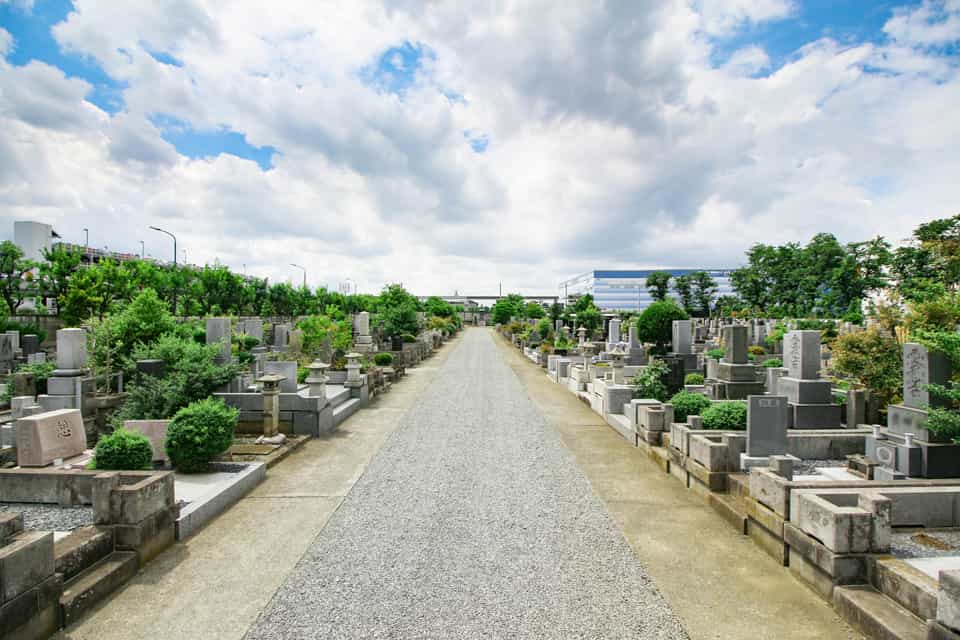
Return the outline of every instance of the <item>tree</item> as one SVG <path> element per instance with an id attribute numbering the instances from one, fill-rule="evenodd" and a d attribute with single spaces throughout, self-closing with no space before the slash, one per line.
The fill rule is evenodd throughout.
<path id="1" fill-rule="evenodd" d="M 856 381 L 872 391 L 882 407 L 890 404 L 899 395 L 903 379 L 902 366 L 902 350 L 895 338 L 888 333 L 873 328 L 848 334 L 837 337 L 832 350 L 833 369 L 837 372 Z"/>
<path id="2" fill-rule="evenodd" d="M 673 290 L 677 293 L 681 307 L 689 314 L 693 313 L 694 307 L 693 285 L 691 275 L 681 275 L 673 278 Z"/>
<path id="3" fill-rule="evenodd" d="M 15 313 L 29 293 L 27 285 L 30 278 L 30 270 L 36 266 L 34 262 L 24 258 L 22 250 L 11 241 L 3 241 L 0 245 L 0 294 L 11 313 Z"/>
<path id="4" fill-rule="evenodd" d="M 508 324 L 513 317 L 519 317 L 522 312 L 524 302 L 523 297 L 518 294 L 508 294 L 506 297 L 498 299 L 492 308 L 492 317 L 495 324 Z"/>
<path id="5" fill-rule="evenodd" d="M 39 267 L 40 287 L 43 298 L 53 298 L 59 307 L 69 287 L 69 281 L 79 267 L 81 260 L 80 252 L 68 250 L 63 245 L 59 245 L 53 249 L 44 252 L 44 260 Z"/>
<path id="6" fill-rule="evenodd" d="M 562 318 L 564 313 L 564 309 L 562 305 L 556 302 L 550 306 L 549 311 L 549 316 L 551 320 L 555 323 Z"/>
<path id="7" fill-rule="evenodd" d="M 454 313 L 453 306 L 444 300 L 433 295 L 424 302 L 424 310 L 429 316 L 444 317 L 451 317 Z"/>
<path id="8" fill-rule="evenodd" d="M 692 296 L 696 313 L 701 317 L 706 317 L 710 316 L 711 309 L 715 298 L 719 288 L 714 278 L 705 271 L 696 271 L 690 275 L 692 290 Z"/>
<path id="9" fill-rule="evenodd" d="M 654 271 L 649 274 L 645 281 L 649 293 L 655 301 L 666 301 L 669 290 L 669 284 L 672 276 L 669 272 L 663 271 Z"/>
<path id="10" fill-rule="evenodd" d="M 637 329 L 638 337 L 641 341 L 655 344 L 655 353 L 666 354 L 668 346 L 672 340 L 672 324 L 674 320 L 680 320 L 689 319 L 687 313 L 671 300 L 665 300 L 650 304 L 637 319 Z"/>
<path id="11" fill-rule="evenodd" d="M 523 308 L 523 314 L 526 319 L 539 319 L 544 317 L 546 313 L 542 305 L 536 302 L 531 301 L 531 302 L 525 304 Z"/>

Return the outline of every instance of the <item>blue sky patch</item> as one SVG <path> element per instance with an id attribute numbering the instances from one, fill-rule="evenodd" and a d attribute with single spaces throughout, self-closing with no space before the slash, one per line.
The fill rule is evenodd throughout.
<path id="1" fill-rule="evenodd" d="M 124 108 L 123 90 L 128 86 L 125 82 L 119 82 L 110 77 L 94 58 L 73 53 L 64 53 L 51 34 L 51 27 L 64 20 L 73 9 L 71 0 L 36 0 L 31 10 L 16 3 L 6 2 L 0 3 L 0 25 L 12 35 L 15 40 L 13 50 L 7 56 L 7 61 L 16 66 L 23 66 L 33 60 L 41 61 L 62 70 L 66 76 L 83 79 L 91 84 L 92 88 L 86 99 L 101 109 L 112 114 Z"/>
<path id="2" fill-rule="evenodd" d="M 724 64 L 737 50 L 753 45 L 763 47 L 770 59 L 770 67 L 755 75 L 764 76 L 773 73 L 795 58 L 799 49 L 805 45 L 825 37 L 830 37 L 842 45 L 853 45 L 865 42 L 881 43 L 889 40 L 882 28 L 893 15 L 894 9 L 910 8 L 921 5 L 923 0 L 801 0 L 794 14 L 782 20 L 747 25 L 732 37 L 714 40 L 713 63 L 718 66 Z"/>
<path id="3" fill-rule="evenodd" d="M 161 137 L 175 147 L 178 153 L 192 159 L 214 157 L 223 153 L 254 161 L 265 171 L 271 169 L 273 156 L 277 151 L 275 147 L 267 145 L 257 148 L 247 142 L 244 134 L 225 128 L 214 130 L 196 130 L 187 122 L 167 114 L 152 114 L 149 119 L 161 132 Z"/>
<path id="4" fill-rule="evenodd" d="M 422 67 L 425 59 L 435 59 L 436 55 L 430 48 L 422 43 L 412 43 L 406 40 L 402 45 L 390 48 L 383 52 L 375 63 L 361 69 L 360 76 L 366 83 L 380 90 L 389 92 L 402 96 L 416 80 L 417 73 Z"/>
<path id="5" fill-rule="evenodd" d="M 464 135 L 471 147 L 476 153 L 484 153 L 487 149 L 489 145 L 489 137 L 487 134 L 472 130 L 464 131 Z"/>
<path id="6" fill-rule="evenodd" d="M 155 60 L 160 63 L 177 67 L 183 67 L 184 63 L 167 52 L 157 51 L 153 50 L 144 43 L 142 43 L 144 50 Z"/>

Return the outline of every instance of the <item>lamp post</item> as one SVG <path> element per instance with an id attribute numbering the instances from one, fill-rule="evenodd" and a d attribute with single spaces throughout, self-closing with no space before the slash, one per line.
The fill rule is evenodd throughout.
<path id="1" fill-rule="evenodd" d="M 87 251 L 89 244 L 89 232 L 88 228 L 83 228 L 83 231 L 85 235 L 85 252 Z"/>
<path id="2" fill-rule="evenodd" d="M 150 226 L 149 229 L 163 233 L 169 236 L 173 239 L 173 254 L 174 260 L 173 259 L 174 271 L 176 271 L 177 263 L 177 240 L 174 234 L 166 230 L 154 226 Z M 177 292 L 176 285 L 174 285 L 173 298 L 173 312 L 176 313 L 177 307 Z"/>
<path id="3" fill-rule="evenodd" d="M 141 247 L 141 260 L 144 259 L 145 255 L 145 245 L 143 240 L 140 241 Z"/>
<path id="4" fill-rule="evenodd" d="M 306 269 L 302 266 L 294 263 L 290 263 L 290 266 L 300 269 L 303 271 L 303 287 L 306 288 L 307 284 L 307 273 Z"/>

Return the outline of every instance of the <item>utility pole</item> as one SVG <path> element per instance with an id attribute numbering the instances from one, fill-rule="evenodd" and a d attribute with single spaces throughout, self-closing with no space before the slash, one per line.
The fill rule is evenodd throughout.
<path id="1" fill-rule="evenodd" d="M 150 229 L 163 233 L 169 236 L 173 239 L 173 255 L 174 259 L 173 262 L 174 272 L 177 272 L 177 240 L 174 234 L 166 230 L 153 226 L 149 226 Z M 175 284 L 173 294 L 173 313 L 176 314 L 177 308 L 177 289 Z M 175 278 L 174 282 L 176 282 Z"/>

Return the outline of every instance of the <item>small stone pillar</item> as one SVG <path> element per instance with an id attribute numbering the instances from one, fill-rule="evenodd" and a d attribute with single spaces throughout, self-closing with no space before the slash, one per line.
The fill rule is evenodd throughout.
<path id="1" fill-rule="evenodd" d="M 276 435 L 279 429 L 279 406 L 280 382 L 286 379 L 284 375 L 268 374 L 257 379 L 256 382 L 261 383 L 262 387 L 263 403 L 263 436 L 270 437 Z"/>
<path id="2" fill-rule="evenodd" d="M 355 352 L 346 354 L 347 362 L 346 368 L 347 372 L 347 375 L 344 387 L 357 387 L 361 386 L 362 382 L 360 371 L 361 367 L 360 362 L 362 355 Z"/>
<path id="3" fill-rule="evenodd" d="M 577 331 L 578 337 L 578 345 L 583 346 L 586 341 L 586 335 L 587 331 L 585 327 L 581 326 Z"/>
<path id="4" fill-rule="evenodd" d="M 612 350 L 607 353 L 611 356 L 611 361 L 613 372 L 613 384 L 618 385 L 625 384 L 624 377 L 624 360 L 626 353 L 621 344 L 616 344 Z"/>
<path id="5" fill-rule="evenodd" d="M 328 379 L 325 371 L 331 366 L 327 363 L 324 363 L 318 360 L 305 367 L 311 372 L 305 380 L 308 386 L 308 397 L 326 397 L 326 386 Z"/>

